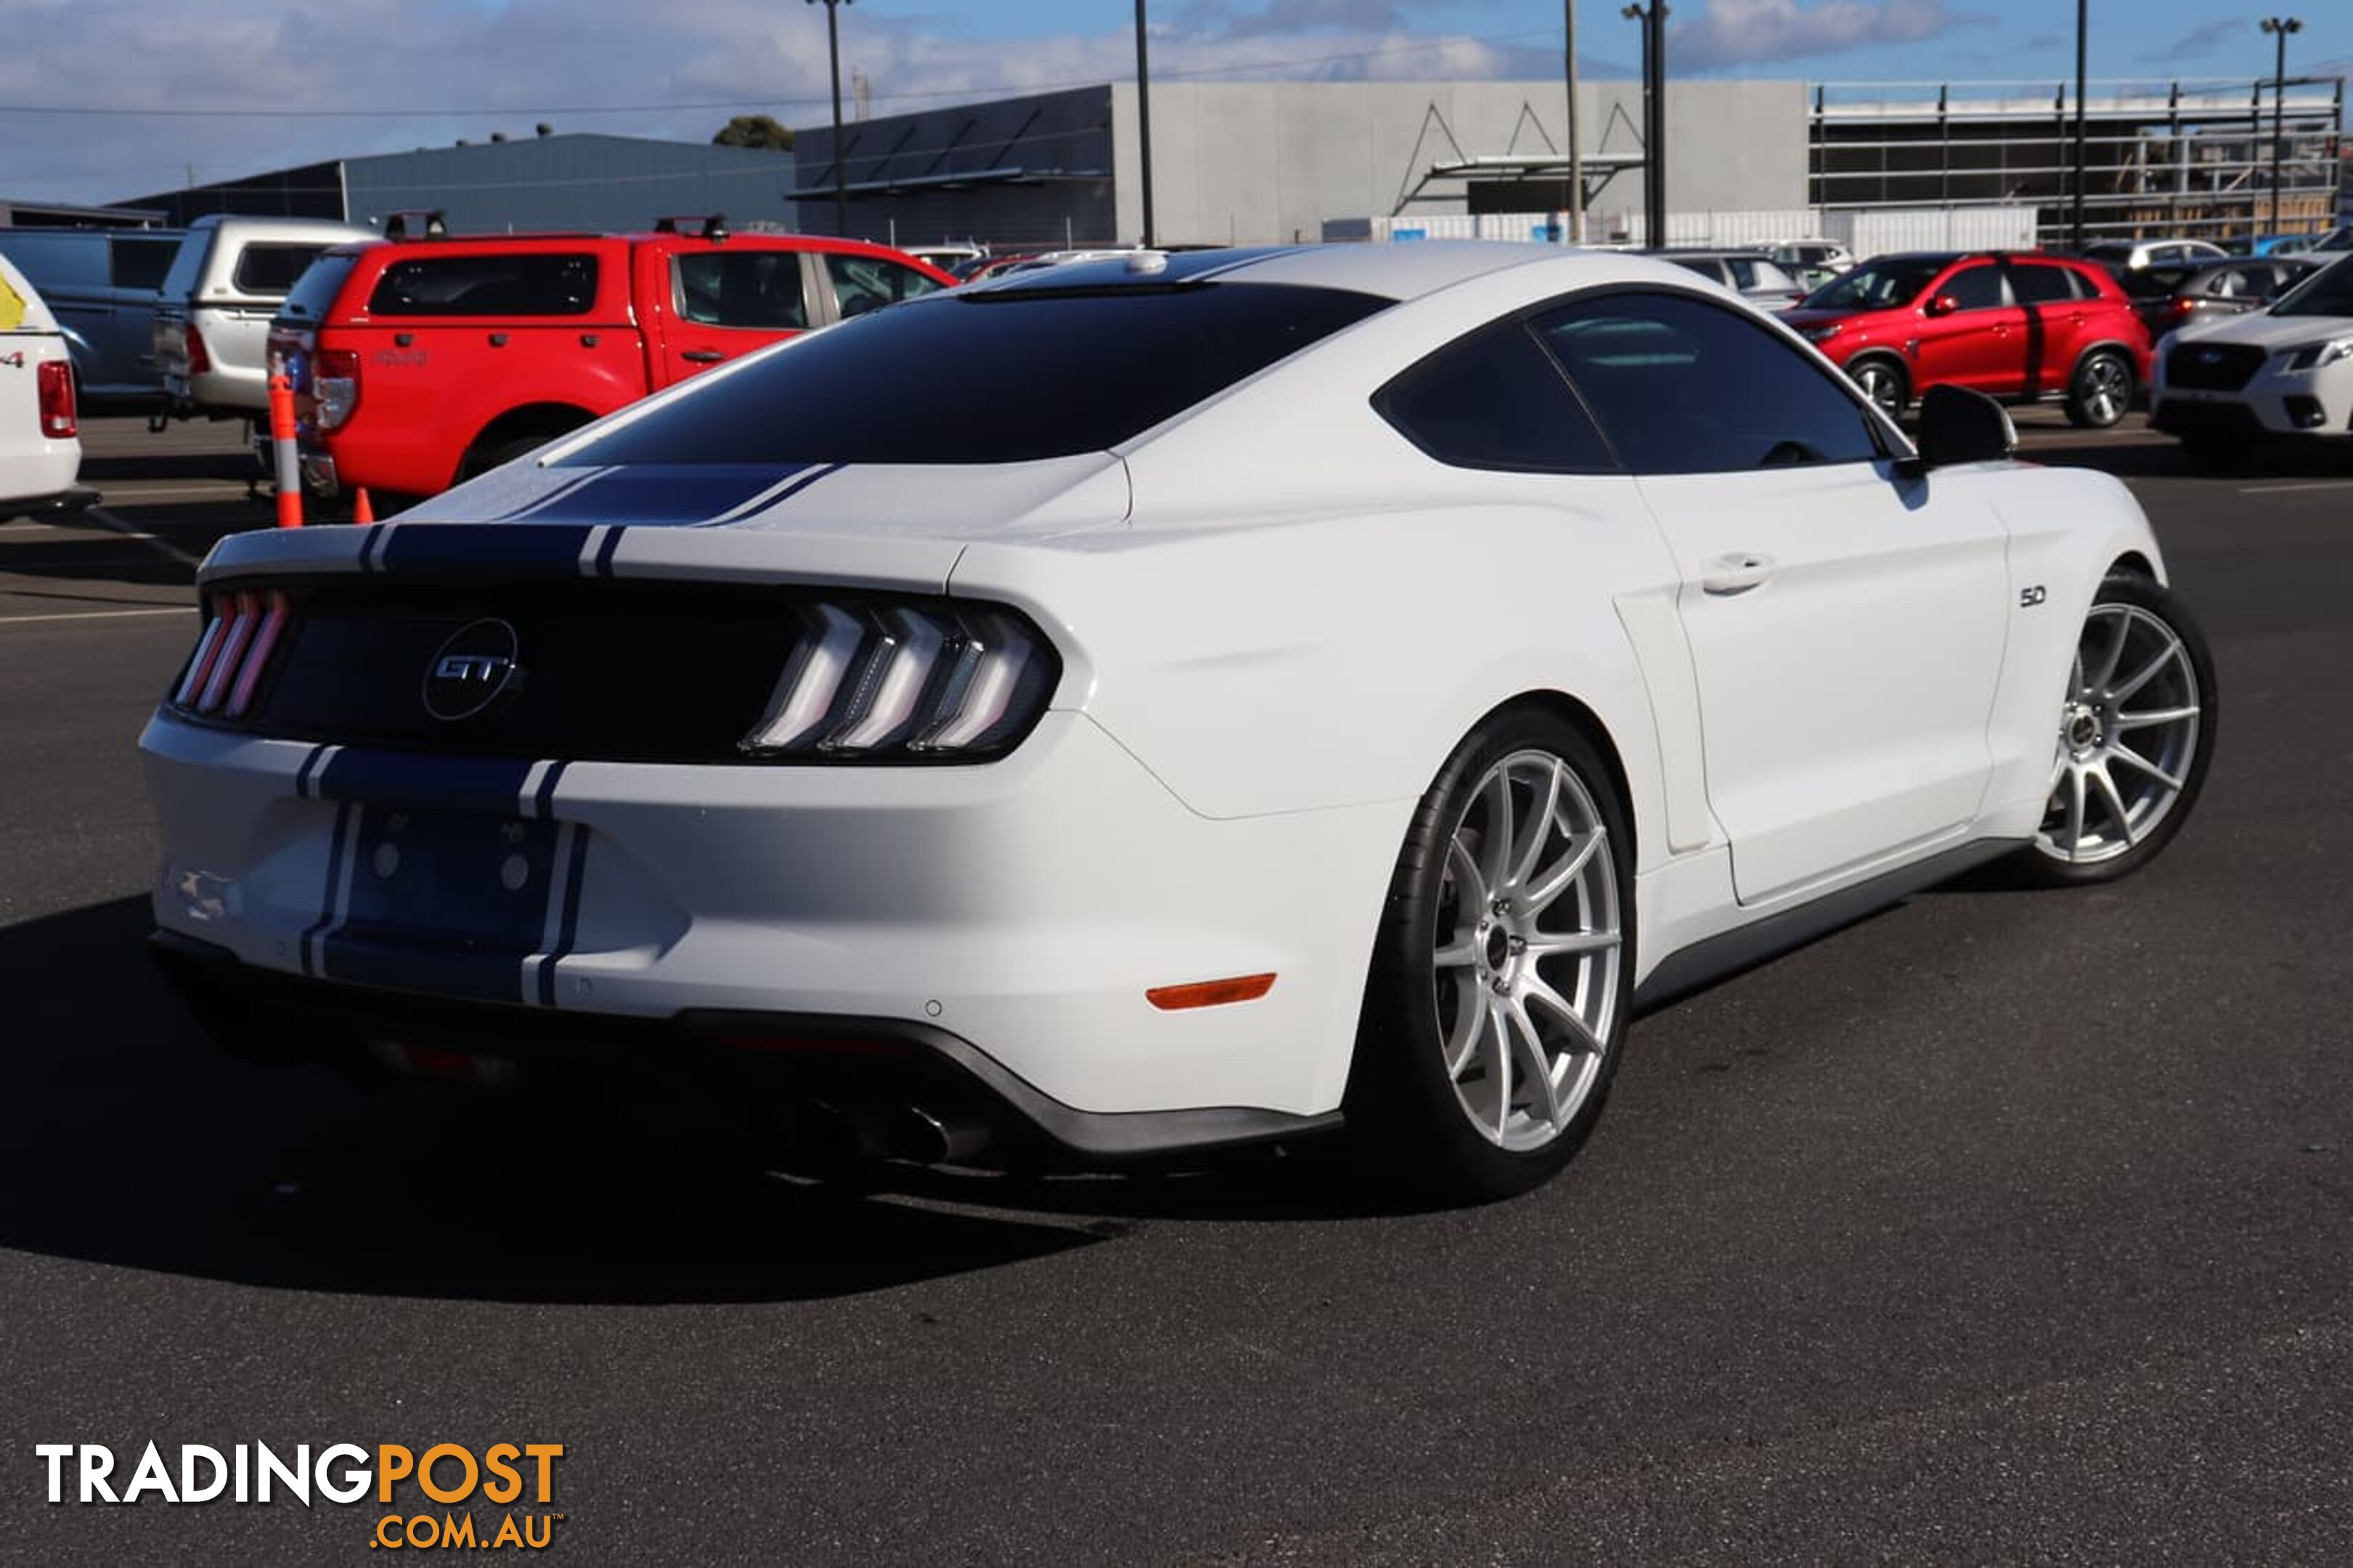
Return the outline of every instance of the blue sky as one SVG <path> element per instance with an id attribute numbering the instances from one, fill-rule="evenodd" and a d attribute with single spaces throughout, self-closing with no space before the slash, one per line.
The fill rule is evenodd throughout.
<path id="1" fill-rule="evenodd" d="M 732 113 L 768 111 L 789 123 L 816 123 L 827 115 L 824 10 L 795 0 L 699 0 L 666 6 L 618 0 L 0 0 L 0 195 L 96 202 L 344 155 L 531 132 L 533 127 L 704 139 Z M 1155 73 L 1183 79 L 1552 77 L 1560 69 L 1559 0 L 1155 0 L 1151 8 Z M 2073 72 L 2073 0 L 1670 0 L 1672 72 L 1800 79 L 2060 79 Z M 1132 0 L 860 0 L 841 11 L 845 79 L 864 86 L 874 112 L 1130 76 L 1134 68 Z M 2267 77 L 2274 57 L 2258 18 L 2294 11 L 2306 26 L 2291 42 L 2290 72 L 2353 69 L 2353 0 L 2295 0 L 2253 6 L 2216 0 L 2091 0 L 2090 70 L 2094 78 Z M 1620 0 L 1578 0 L 1580 57 L 1593 74 L 1631 76 L 1639 56 L 1635 25 L 1620 17 Z"/>

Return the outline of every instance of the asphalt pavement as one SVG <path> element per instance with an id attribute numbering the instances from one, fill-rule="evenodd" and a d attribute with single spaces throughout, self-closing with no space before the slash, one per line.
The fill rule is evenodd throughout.
<path id="1" fill-rule="evenodd" d="M 1944 889 L 1640 1020 L 1601 1127 L 1566 1178 L 1520 1201 L 1467 1212 L 1385 1211 L 1315 1150 L 1130 1178 L 909 1174 L 853 1194 L 714 1168 L 690 1127 L 644 1131 L 588 1110 L 384 1096 L 313 1068 L 257 1068 L 212 1058 L 141 952 L 152 846 L 134 737 L 192 637 L 187 563 L 227 528 L 261 523 L 231 438 L 94 426 L 89 476 L 107 495 L 92 526 L 0 525 L 0 1037 L 11 1059 L 0 1129 L 0 1558 L 24 1563 L 357 1561 L 382 1508 L 47 1504 L 36 1443 L 105 1443 L 129 1466 L 145 1444 L 557 1443 L 554 1552 L 586 1562 L 976 1563 L 2353 1562 L 2353 1056 L 2345 931 L 2353 870 L 2353 461 L 2319 452 L 2221 477 L 2186 475 L 2170 442 L 2137 430 L 2084 438 L 2034 413 L 2025 455 L 2125 473 L 2214 642 L 2224 705 L 2212 778 L 2186 831 L 2144 876 L 2092 892 Z"/>

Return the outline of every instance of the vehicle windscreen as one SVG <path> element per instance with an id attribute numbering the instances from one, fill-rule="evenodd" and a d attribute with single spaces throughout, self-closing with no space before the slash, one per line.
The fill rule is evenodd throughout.
<path id="1" fill-rule="evenodd" d="M 1869 262 L 1852 269 L 1804 299 L 1801 309 L 1855 310 L 1887 309 L 1910 304 L 1949 263 L 1949 258 L 1894 258 Z"/>
<path id="2" fill-rule="evenodd" d="M 2272 308 L 2271 313 L 2277 316 L 2353 317 L 2353 259 L 2336 262 L 2306 279 Z"/>
<path id="3" fill-rule="evenodd" d="M 887 308 L 802 338 L 724 374 L 567 455 L 561 467 L 807 463 L 978 464 L 1046 459 L 1108 449 L 1391 303 L 1366 293 L 1282 284 L 1180 283 L 946 293 Z"/>
<path id="4" fill-rule="evenodd" d="M 347 254 L 325 254 L 313 260 L 303 271 L 279 309 L 280 317 L 313 324 L 324 320 L 338 292 L 358 261 L 357 256 Z"/>

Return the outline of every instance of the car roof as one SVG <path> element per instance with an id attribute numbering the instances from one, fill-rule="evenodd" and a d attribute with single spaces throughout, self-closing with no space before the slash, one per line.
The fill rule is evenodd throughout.
<path id="1" fill-rule="evenodd" d="M 1503 270 L 1548 261 L 1578 261 L 1597 271 L 1623 268 L 1626 253 L 1563 246 L 1477 240 L 1443 240 L 1400 243 L 1356 242 L 1163 253 L 1145 250 L 1097 261 L 1073 261 L 965 285 L 971 290 L 1049 293 L 1208 281 L 1282 284 L 1344 289 L 1404 301 Z"/>

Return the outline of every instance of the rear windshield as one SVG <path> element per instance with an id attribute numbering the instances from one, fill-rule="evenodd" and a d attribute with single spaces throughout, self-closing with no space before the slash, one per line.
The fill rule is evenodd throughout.
<path id="1" fill-rule="evenodd" d="M 2271 313 L 2279 316 L 2312 316 L 2353 317 L 2353 258 L 2334 263 L 2307 278 L 2274 307 Z"/>
<path id="2" fill-rule="evenodd" d="M 359 259 L 352 254 L 321 255 L 302 272 L 279 310 L 282 318 L 314 322 L 324 321 L 335 297 Z"/>
<path id="3" fill-rule="evenodd" d="M 1950 263 L 1951 258 L 1936 257 L 1921 258 L 1909 257 L 1878 259 L 1850 270 L 1808 297 L 1801 304 L 1808 309 L 1859 310 L 1886 309 L 1910 304 Z"/>
<path id="4" fill-rule="evenodd" d="M 325 247 L 322 244 L 256 243 L 246 246 L 237 263 L 233 286 L 243 295 L 273 298 L 286 296 L 304 271 Z"/>
<path id="5" fill-rule="evenodd" d="M 368 313 L 377 316 L 567 316 L 588 314 L 596 301 L 597 265 L 594 255 L 526 252 L 503 254 L 414 257 L 387 265 L 368 302 Z"/>
<path id="6" fill-rule="evenodd" d="M 1109 449 L 1303 348 L 1382 309 L 1390 301 L 1356 292 L 1287 285 L 1198 283 L 940 295 L 882 310 L 794 342 L 578 449 L 563 466 L 634 464 L 897 463 L 976 464 L 1047 458 Z"/>

